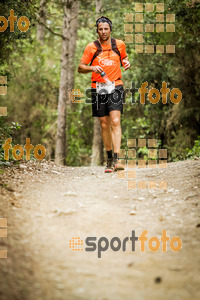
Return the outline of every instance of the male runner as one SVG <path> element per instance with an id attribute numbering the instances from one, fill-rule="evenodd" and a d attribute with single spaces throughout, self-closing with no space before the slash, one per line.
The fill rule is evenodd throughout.
<path id="1" fill-rule="evenodd" d="M 125 70 L 127 70 L 130 66 L 128 59 L 124 42 L 120 40 L 111 39 L 112 23 L 108 18 L 103 16 L 96 21 L 97 31 L 99 37 L 98 41 L 93 42 L 87 45 L 84 52 L 78 67 L 78 73 L 87 73 L 92 72 L 92 78 L 91 76 L 92 84 L 91 83 L 92 91 L 92 116 L 99 118 L 101 126 L 103 142 L 106 149 L 108 158 L 105 170 L 106 173 L 124 169 L 122 165 L 118 161 L 119 152 L 121 143 L 121 132 L 120 117 L 123 112 L 123 98 L 124 94 L 123 83 L 121 79 L 122 76 L 120 68 L 120 63 L 122 63 Z M 112 82 L 113 91 L 111 94 L 111 88 L 103 84 L 106 78 L 101 76 L 102 72 L 105 72 L 109 80 Z M 113 144 L 114 156 L 113 155 L 112 146 Z M 91 66 L 87 66 L 90 62 Z"/>

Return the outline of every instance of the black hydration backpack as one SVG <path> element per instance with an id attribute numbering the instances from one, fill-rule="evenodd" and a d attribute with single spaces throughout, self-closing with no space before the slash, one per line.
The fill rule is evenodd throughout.
<path id="1" fill-rule="evenodd" d="M 96 52 L 95 52 L 90 64 L 91 66 L 94 60 L 103 50 L 101 45 L 99 41 L 97 40 L 95 41 L 94 42 L 94 43 L 97 48 Z M 120 53 L 118 48 L 117 47 L 116 43 L 116 39 L 111 38 L 111 48 L 115 53 L 119 55 L 121 64 L 122 66 L 122 62 Z"/>

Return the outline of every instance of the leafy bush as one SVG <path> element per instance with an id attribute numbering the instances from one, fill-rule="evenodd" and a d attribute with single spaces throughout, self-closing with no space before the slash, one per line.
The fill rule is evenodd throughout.
<path id="1" fill-rule="evenodd" d="M 18 123 L 12 122 L 11 125 L 9 125 L 4 121 L 2 117 L 0 117 L 0 165 L 9 165 L 10 163 L 6 161 L 5 162 L 4 155 L 4 150 L 2 146 L 4 144 L 5 140 L 13 136 L 14 132 L 21 129 L 21 125 Z"/>
<path id="2" fill-rule="evenodd" d="M 192 149 L 187 148 L 186 150 L 186 154 L 187 158 L 193 158 L 197 156 L 198 157 L 200 157 L 200 136 L 198 136 L 198 140 L 195 140 L 194 145 Z"/>

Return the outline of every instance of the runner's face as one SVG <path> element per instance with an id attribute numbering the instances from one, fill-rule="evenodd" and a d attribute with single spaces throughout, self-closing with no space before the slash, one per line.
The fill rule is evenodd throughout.
<path id="1" fill-rule="evenodd" d="M 108 23 L 99 23 L 98 26 L 98 32 L 100 40 L 105 41 L 107 41 L 110 37 L 111 32 L 110 27 Z"/>

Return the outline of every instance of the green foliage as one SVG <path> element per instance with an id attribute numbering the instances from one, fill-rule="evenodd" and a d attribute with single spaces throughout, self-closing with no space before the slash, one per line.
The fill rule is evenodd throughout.
<path id="1" fill-rule="evenodd" d="M 6 31 L 0 33 L 0 65 L 3 65 L 8 59 L 13 50 L 16 50 L 16 41 L 22 41 L 30 36 L 30 29 L 26 32 L 22 33 L 22 32 L 18 30 L 17 23 L 15 20 L 14 25 L 15 23 L 14 32 L 10 32 L 9 26 Z M 10 0 L 8 1 L 4 0 L 0 2 L 0 15 L 5 17 L 7 20 L 10 15 L 10 10 L 13 9 L 14 11 L 14 15 L 18 17 L 19 18 L 22 16 L 26 16 L 29 20 L 32 25 L 33 22 L 33 25 L 36 18 L 35 11 L 33 4 L 28 0 Z"/>
<path id="2" fill-rule="evenodd" d="M 200 157 L 200 136 L 198 136 L 198 140 L 195 140 L 194 145 L 195 146 L 191 149 L 187 148 L 186 151 L 186 156 L 187 158 L 191 158 Z"/>
<path id="3" fill-rule="evenodd" d="M 9 165 L 9 162 L 5 161 L 4 156 L 4 150 L 2 146 L 7 139 L 11 137 L 13 137 L 16 132 L 17 131 L 21 130 L 21 125 L 19 123 L 11 122 L 11 125 L 8 125 L 8 124 L 4 122 L 3 117 L 0 117 L 0 165 Z M 14 160 L 12 159 L 11 159 L 12 161 Z"/>
<path id="4" fill-rule="evenodd" d="M 174 13 L 176 16 L 176 33 L 145 33 L 145 44 L 176 44 L 176 54 L 136 54 L 132 44 L 127 44 L 127 50 L 132 67 L 124 75 L 125 86 L 130 87 L 131 80 L 136 83 L 136 87 L 139 88 L 143 82 L 147 81 L 149 89 L 153 87 L 159 90 L 162 86 L 162 82 L 165 81 L 169 89 L 178 88 L 182 92 L 183 98 L 178 105 L 171 104 L 168 93 L 168 103 L 164 105 L 160 102 L 155 105 L 146 100 L 146 104 L 142 106 L 137 98 L 137 104 L 128 104 L 125 109 L 125 117 L 127 120 L 121 122 L 126 124 L 123 129 L 130 138 L 136 138 L 142 136 L 148 138 L 158 138 L 161 142 L 161 148 L 168 148 L 169 160 L 187 159 L 184 149 L 188 148 L 191 149 L 200 131 L 200 122 L 199 99 L 200 89 L 198 84 L 200 77 L 199 35 L 200 31 L 199 16 L 200 18 L 200 4 L 196 3 L 192 5 L 187 1 L 173 1 L 167 0 L 165 3 L 165 13 Z M 155 23 L 155 10 L 154 13 L 144 13 L 144 23 Z M 125 11 L 127 12 L 133 12 L 133 7 Z M 155 3 L 160 1 L 152 1 Z"/>
<path id="5" fill-rule="evenodd" d="M 176 17 L 176 33 L 145 33 L 145 44 L 176 44 L 176 54 L 135 54 L 134 44 L 126 44 L 131 67 L 127 72 L 122 69 L 124 88 L 131 88 L 131 82 L 135 83 L 136 88 L 140 88 L 143 82 L 148 81 L 148 89 L 153 88 L 160 90 L 164 80 L 170 90 L 177 88 L 181 90 L 183 98 L 177 106 L 171 103 L 168 93 L 168 101 L 166 105 L 162 105 L 162 99 L 154 106 L 147 99 L 145 105 L 140 104 L 139 92 L 135 97 L 136 102 L 132 104 L 131 93 L 127 94 L 122 121 L 122 148 L 126 147 L 126 139 L 131 138 L 154 138 L 158 140 L 160 148 L 167 148 L 170 162 L 185 159 L 199 155 L 200 112 L 199 108 L 200 90 L 199 86 L 200 76 L 200 56 L 199 52 L 200 34 L 200 3 L 193 4 L 188 0 L 165 0 L 165 13 L 174 13 Z M 57 107 L 60 77 L 60 56 L 62 39 L 46 30 L 44 47 L 36 41 L 36 13 L 39 8 L 39 0 L 31 1 L 12 1 L 0 1 L 0 15 L 9 16 L 10 9 L 14 9 L 16 16 L 27 16 L 31 22 L 31 26 L 26 34 L 19 33 L 18 28 L 11 34 L 8 29 L 5 33 L 0 33 L 0 75 L 8 76 L 8 96 L 0 96 L 1 106 L 8 106 L 8 117 L 0 118 L 0 130 L 1 142 L 11 136 L 15 137 L 15 143 L 25 144 L 25 139 L 30 136 L 32 145 L 43 144 L 47 149 L 47 158 L 54 158 L 56 133 Z M 67 108 L 67 155 L 66 160 L 68 165 L 86 165 L 90 163 L 93 132 L 93 119 L 91 115 L 91 105 L 85 104 L 73 104 Z M 94 41 L 97 37 L 95 25 L 95 1 L 80 1 L 79 25 L 74 63 L 75 69 L 74 88 L 83 92 L 85 101 L 85 93 L 91 84 L 90 80 L 91 74 L 78 74 L 77 68 L 85 47 L 90 42 Z M 117 0 L 112 3 L 107 0 L 103 0 L 103 13 L 113 21 L 113 37 L 124 40 L 124 14 L 129 12 L 134 13 L 134 2 L 130 0 Z M 63 12 L 61 2 L 49 1 L 47 25 L 54 31 L 62 33 Z M 145 23 L 155 23 L 155 12 L 153 13 L 145 13 Z M 21 123 L 21 130 L 14 130 L 10 122 Z M 142 147 L 140 155 L 146 157 L 147 149 Z M 153 3 L 161 2 L 152 0 Z"/>

